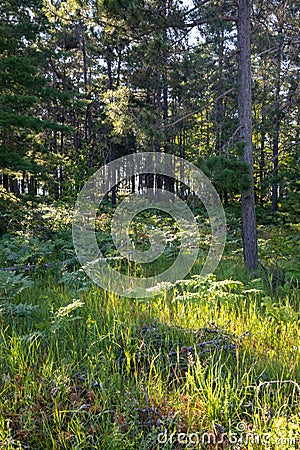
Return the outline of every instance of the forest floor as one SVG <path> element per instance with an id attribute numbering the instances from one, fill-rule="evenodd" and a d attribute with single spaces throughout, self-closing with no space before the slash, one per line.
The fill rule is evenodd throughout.
<path id="1" fill-rule="evenodd" d="M 25 449 L 181 449 L 185 448 L 228 449 L 298 449 L 300 444 L 300 355 L 299 328 L 300 314 L 299 263 L 300 227 L 283 215 L 273 216 L 258 210 L 259 255 L 262 266 L 252 279 L 243 268 L 240 214 L 234 207 L 226 211 L 228 226 L 227 242 L 223 258 L 215 274 L 202 279 L 198 275 L 208 247 L 209 223 L 199 210 L 203 243 L 199 258 L 187 280 L 180 280 L 171 288 L 149 298 L 125 298 L 101 289 L 88 278 L 76 260 L 71 238 L 70 217 L 62 206 L 42 206 L 29 212 L 23 230 L 3 235 L 0 244 L 0 266 L 4 269 L 18 267 L 18 271 L 0 270 L 0 450 Z M 176 258 L 176 233 L 169 219 L 158 215 L 155 219 L 145 215 L 134 231 L 136 240 L 144 246 L 145 223 L 169 227 L 169 241 L 173 243 L 159 263 L 163 268 Z M 112 207 L 100 214 L 97 233 L 100 244 L 108 256 L 115 254 L 109 234 Z M 120 268 L 126 272 L 130 269 L 120 261 Z"/>

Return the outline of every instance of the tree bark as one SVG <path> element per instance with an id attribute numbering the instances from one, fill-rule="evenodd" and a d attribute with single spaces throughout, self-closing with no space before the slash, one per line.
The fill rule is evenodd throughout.
<path id="1" fill-rule="evenodd" d="M 273 153 L 272 158 L 273 168 L 272 175 L 273 179 L 272 188 L 272 212 L 276 212 L 278 208 L 278 174 L 279 152 L 279 136 L 281 115 L 280 112 L 280 99 L 281 77 L 281 73 L 282 57 L 281 53 L 282 41 L 282 37 L 278 44 L 278 49 L 276 57 L 276 73 L 275 102 L 275 112 L 273 134 Z M 280 29 L 280 34 L 282 34 L 282 29 Z"/>
<path id="2" fill-rule="evenodd" d="M 94 164 L 94 153 L 93 130 L 93 126 L 92 113 L 91 102 L 90 77 L 88 74 L 89 70 L 89 66 L 86 46 L 85 31 L 85 27 L 83 23 L 80 24 L 81 30 L 81 35 L 82 41 L 81 45 L 82 49 L 83 67 L 83 71 L 84 87 L 85 97 L 87 101 L 85 120 L 85 138 L 89 153 L 88 160 L 88 167 L 92 168 Z"/>
<path id="3" fill-rule="evenodd" d="M 246 268 L 252 271 L 256 269 L 258 262 L 258 256 L 256 226 L 255 200 L 254 189 L 253 149 L 252 140 L 252 97 L 251 74 L 251 60 L 250 31 L 251 27 L 250 18 L 250 0 L 239 0 L 238 7 L 238 103 L 238 109 L 240 133 L 240 139 L 244 144 L 244 152 L 243 159 L 249 166 L 250 184 L 246 192 L 242 193 L 243 250 L 244 256 L 244 261 Z"/>
<path id="4" fill-rule="evenodd" d="M 107 59 L 107 67 L 108 83 L 108 87 L 111 91 L 112 90 L 114 89 L 113 82 L 112 65 L 111 54 L 110 50 Z M 116 174 L 113 169 L 110 175 L 113 183 L 111 191 L 111 199 L 112 205 L 116 205 L 117 195 L 117 186 L 115 185 L 116 175 Z M 109 146 L 109 162 L 111 162 L 115 160 L 115 145 L 112 139 L 110 137 Z"/>
<path id="5" fill-rule="evenodd" d="M 263 95 L 261 109 L 261 127 L 260 146 L 260 150 L 259 171 L 260 189 L 259 200 L 261 205 L 263 205 L 263 185 L 265 170 L 265 152 L 266 130 L 266 98 L 267 94 L 265 74 L 264 73 L 263 80 Z"/>
<path id="6" fill-rule="evenodd" d="M 218 38 L 218 55 L 219 59 L 218 64 L 219 65 L 218 70 L 218 99 L 215 106 L 215 125 L 216 129 L 215 134 L 215 151 L 216 155 L 220 155 L 222 151 L 223 141 L 222 136 L 223 132 L 224 114 L 224 103 L 222 95 L 221 97 L 223 86 L 223 71 L 224 49 L 224 30 L 220 30 Z"/>

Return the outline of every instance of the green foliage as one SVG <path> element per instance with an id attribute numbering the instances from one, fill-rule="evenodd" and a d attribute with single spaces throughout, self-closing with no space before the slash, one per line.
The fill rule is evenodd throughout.
<path id="1" fill-rule="evenodd" d="M 141 0 L 58 1 L 46 0 L 4 0 L 0 4 L 0 267 L 0 306 L 0 449 L 156 449 L 158 433 L 210 432 L 217 438 L 222 429 L 248 438 L 251 432 L 270 433 L 272 450 L 298 448 L 300 387 L 299 332 L 299 241 L 299 122 L 298 55 L 299 15 L 297 5 L 279 2 L 254 2 L 252 38 L 254 174 L 259 201 L 258 220 L 260 266 L 253 279 L 242 267 L 242 238 L 241 213 L 237 198 L 249 188 L 249 167 L 241 162 L 246 145 L 238 140 L 236 84 L 236 20 L 236 6 L 229 2 L 201 2 L 190 8 L 179 1 Z M 202 206 L 189 197 L 200 230 L 199 256 L 187 279 L 153 286 L 151 299 L 123 298 L 95 286 L 77 262 L 71 236 L 72 204 L 85 180 L 102 164 L 131 152 L 156 151 L 174 153 L 197 163 L 214 184 L 225 202 L 228 222 L 225 254 L 215 274 L 202 279 L 199 275 L 210 244 L 210 225 Z M 96 235 L 99 246 L 111 266 L 130 277 L 149 276 L 169 268 L 178 255 L 182 232 L 170 215 L 145 212 L 135 217 L 127 237 L 139 251 L 149 249 L 149 232 L 161 228 L 167 245 L 162 257 L 150 264 L 132 264 L 117 252 L 111 236 L 110 223 L 116 208 L 104 202 L 97 213 Z M 271 185 L 278 184 L 280 213 L 270 212 Z M 265 445 L 241 442 L 241 447 L 263 450 Z M 275 169 L 276 139 L 279 147 L 279 173 Z M 190 41 L 187 34 L 196 24 L 196 38 Z M 161 447 L 172 449 L 178 445 L 171 443 Z M 119 201 L 125 192 L 118 190 Z"/>
<path id="2" fill-rule="evenodd" d="M 235 194 L 241 193 L 247 190 L 249 186 L 249 169 L 247 164 L 234 158 L 230 158 L 222 155 L 220 156 L 212 156 L 205 159 L 203 158 L 198 158 L 197 164 L 214 184 L 219 193 L 223 193 L 225 192 Z"/>
<path id="3" fill-rule="evenodd" d="M 60 307 L 58 310 L 54 312 L 53 317 L 51 324 L 51 331 L 55 333 L 57 333 L 59 329 L 64 328 L 68 328 L 68 324 L 71 322 L 76 321 L 81 319 L 82 318 L 78 315 L 74 316 L 74 311 L 76 311 L 84 306 L 83 302 L 75 299 L 74 301 L 65 306 Z"/>
<path id="4" fill-rule="evenodd" d="M 22 267 L 27 264 L 39 264 L 48 260 L 49 260 L 54 250 L 54 243 L 47 241 L 43 241 L 37 238 L 27 238 L 23 235 L 13 237 L 6 234 L 1 242 L 1 264 L 7 267 L 11 267 L 18 264 Z"/>
<path id="5" fill-rule="evenodd" d="M 92 286 L 93 284 L 91 280 L 82 268 L 81 268 L 77 270 L 73 270 L 72 272 L 65 272 L 61 278 L 60 282 L 66 285 L 70 290 L 74 290 L 78 292 L 86 290 L 89 290 Z"/>
<path id="6" fill-rule="evenodd" d="M 1 17 L 5 14 L 13 16 L 15 14 L 18 18 L 15 22 L 10 18 L 11 22 L 1 26 L 0 32 L 2 36 L 1 41 L 0 74 L 0 92 L 1 96 L 0 107 L 1 116 L 0 125 L 3 134 L 0 144 L 0 168 L 10 168 L 12 164 L 13 170 L 28 170 L 30 164 L 26 156 L 26 151 L 25 142 L 29 139 L 23 132 L 23 149 L 21 144 L 10 138 L 11 132 L 15 129 L 35 129 L 39 128 L 40 119 L 27 112 L 37 101 L 37 97 L 32 94 L 38 92 L 42 85 L 42 78 L 37 76 L 37 71 L 36 62 L 21 40 L 22 33 L 24 40 L 31 39 L 36 27 L 33 23 L 30 31 L 30 24 L 29 9 L 27 15 L 24 10 L 20 10 L 11 2 L 5 2 L 2 6 L 0 11 Z"/>
<path id="7" fill-rule="evenodd" d="M 0 273 L 0 299 L 13 299 L 25 289 L 31 287 L 33 284 L 32 280 L 22 274 L 16 274 L 11 271 L 5 271 L 1 270 Z"/>
<path id="8" fill-rule="evenodd" d="M 271 227 L 264 226 L 260 227 L 262 238 L 259 239 L 260 253 L 267 266 L 272 268 L 270 274 L 273 283 L 278 285 L 282 284 L 281 289 L 283 288 L 285 283 L 287 283 L 285 289 L 288 289 L 289 285 L 295 283 L 296 286 L 299 282 L 300 276 L 300 266 L 298 257 L 300 248 L 299 228 L 299 224 L 287 224 L 284 226 Z"/>
<path id="9" fill-rule="evenodd" d="M 74 295 L 74 290 L 55 283 L 45 276 L 28 291 L 20 293 L 21 303 L 2 309 L 1 352 L 1 378 L 0 435 L 3 443 L 19 447 L 49 448 L 69 442 L 83 448 L 120 448 L 157 448 L 157 435 L 166 429 L 169 435 L 174 432 L 212 431 L 216 423 L 224 427 L 227 433 L 239 433 L 241 423 L 247 423 L 255 433 L 271 433 L 273 437 L 297 437 L 299 422 L 297 407 L 299 396 L 296 380 L 299 376 L 299 358 L 294 348 L 298 346 L 298 311 L 292 302 L 280 302 L 277 297 L 266 297 L 266 286 L 260 278 L 247 283 L 239 280 L 236 273 L 236 279 L 218 279 L 215 275 L 202 280 L 198 275 L 178 282 L 174 289 L 152 298 L 150 302 L 139 302 L 133 299 L 122 299 L 93 287 Z M 10 394 L 16 391 L 21 392 L 17 400 Z M 289 449 L 297 449 L 292 440 Z M 28 317 L 25 323 L 20 319 Z M 272 410 L 272 417 L 266 411 Z"/>
<path id="10" fill-rule="evenodd" d="M 300 318 L 299 313 L 296 312 L 287 299 L 286 304 L 281 304 L 273 301 L 273 299 L 269 297 L 264 297 L 262 300 L 262 305 L 265 306 L 265 312 L 267 317 L 274 320 L 277 323 L 284 323 L 282 324 L 294 322 L 296 323 L 299 322 Z"/>
<path id="11" fill-rule="evenodd" d="M 11 320 L 13 322 L 20 320 L 21 318 L 25 318 L 27 322 L 29 328 L 32 319 L 38 317 L 38 306 L 30 304 L 19 303 L 17 304 L 5 302 L 0 304 L 0 317 L 4 317 Z"/>

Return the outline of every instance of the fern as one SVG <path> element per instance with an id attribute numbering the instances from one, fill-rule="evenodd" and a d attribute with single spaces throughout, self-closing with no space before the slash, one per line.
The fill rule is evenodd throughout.
<path id="1" fill-rule="evenodd" d="M 14 298 L 25 289 L 31 287 L 33 284 L 32 280 L 22 274 L 16 274 L 11 271 L 0 271 L 0 299 L 12 299 Z"/>

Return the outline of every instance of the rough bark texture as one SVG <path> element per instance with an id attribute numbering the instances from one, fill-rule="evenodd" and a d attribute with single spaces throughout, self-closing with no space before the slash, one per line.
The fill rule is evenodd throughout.
<path id="1" fill-rule="evenodd" d="M 251 52 L 250 43 L 250 0 L 239 0 L 238 7 L 238 48 L 239 52 L 238 61 L 238 104 L 240 135 L 240 139 L 245 145 L 243 159 L 249 166 L 251 182 L 247 192 L 242 193 L 242 211 L 243 233 L 243 248 L 245 265 L 251 272 L 257 268 L 258 261 L 255 204 L 253 166 L 252 126 L 252 98 L 251 75 L 251 63 L 250 56 Z"/>

